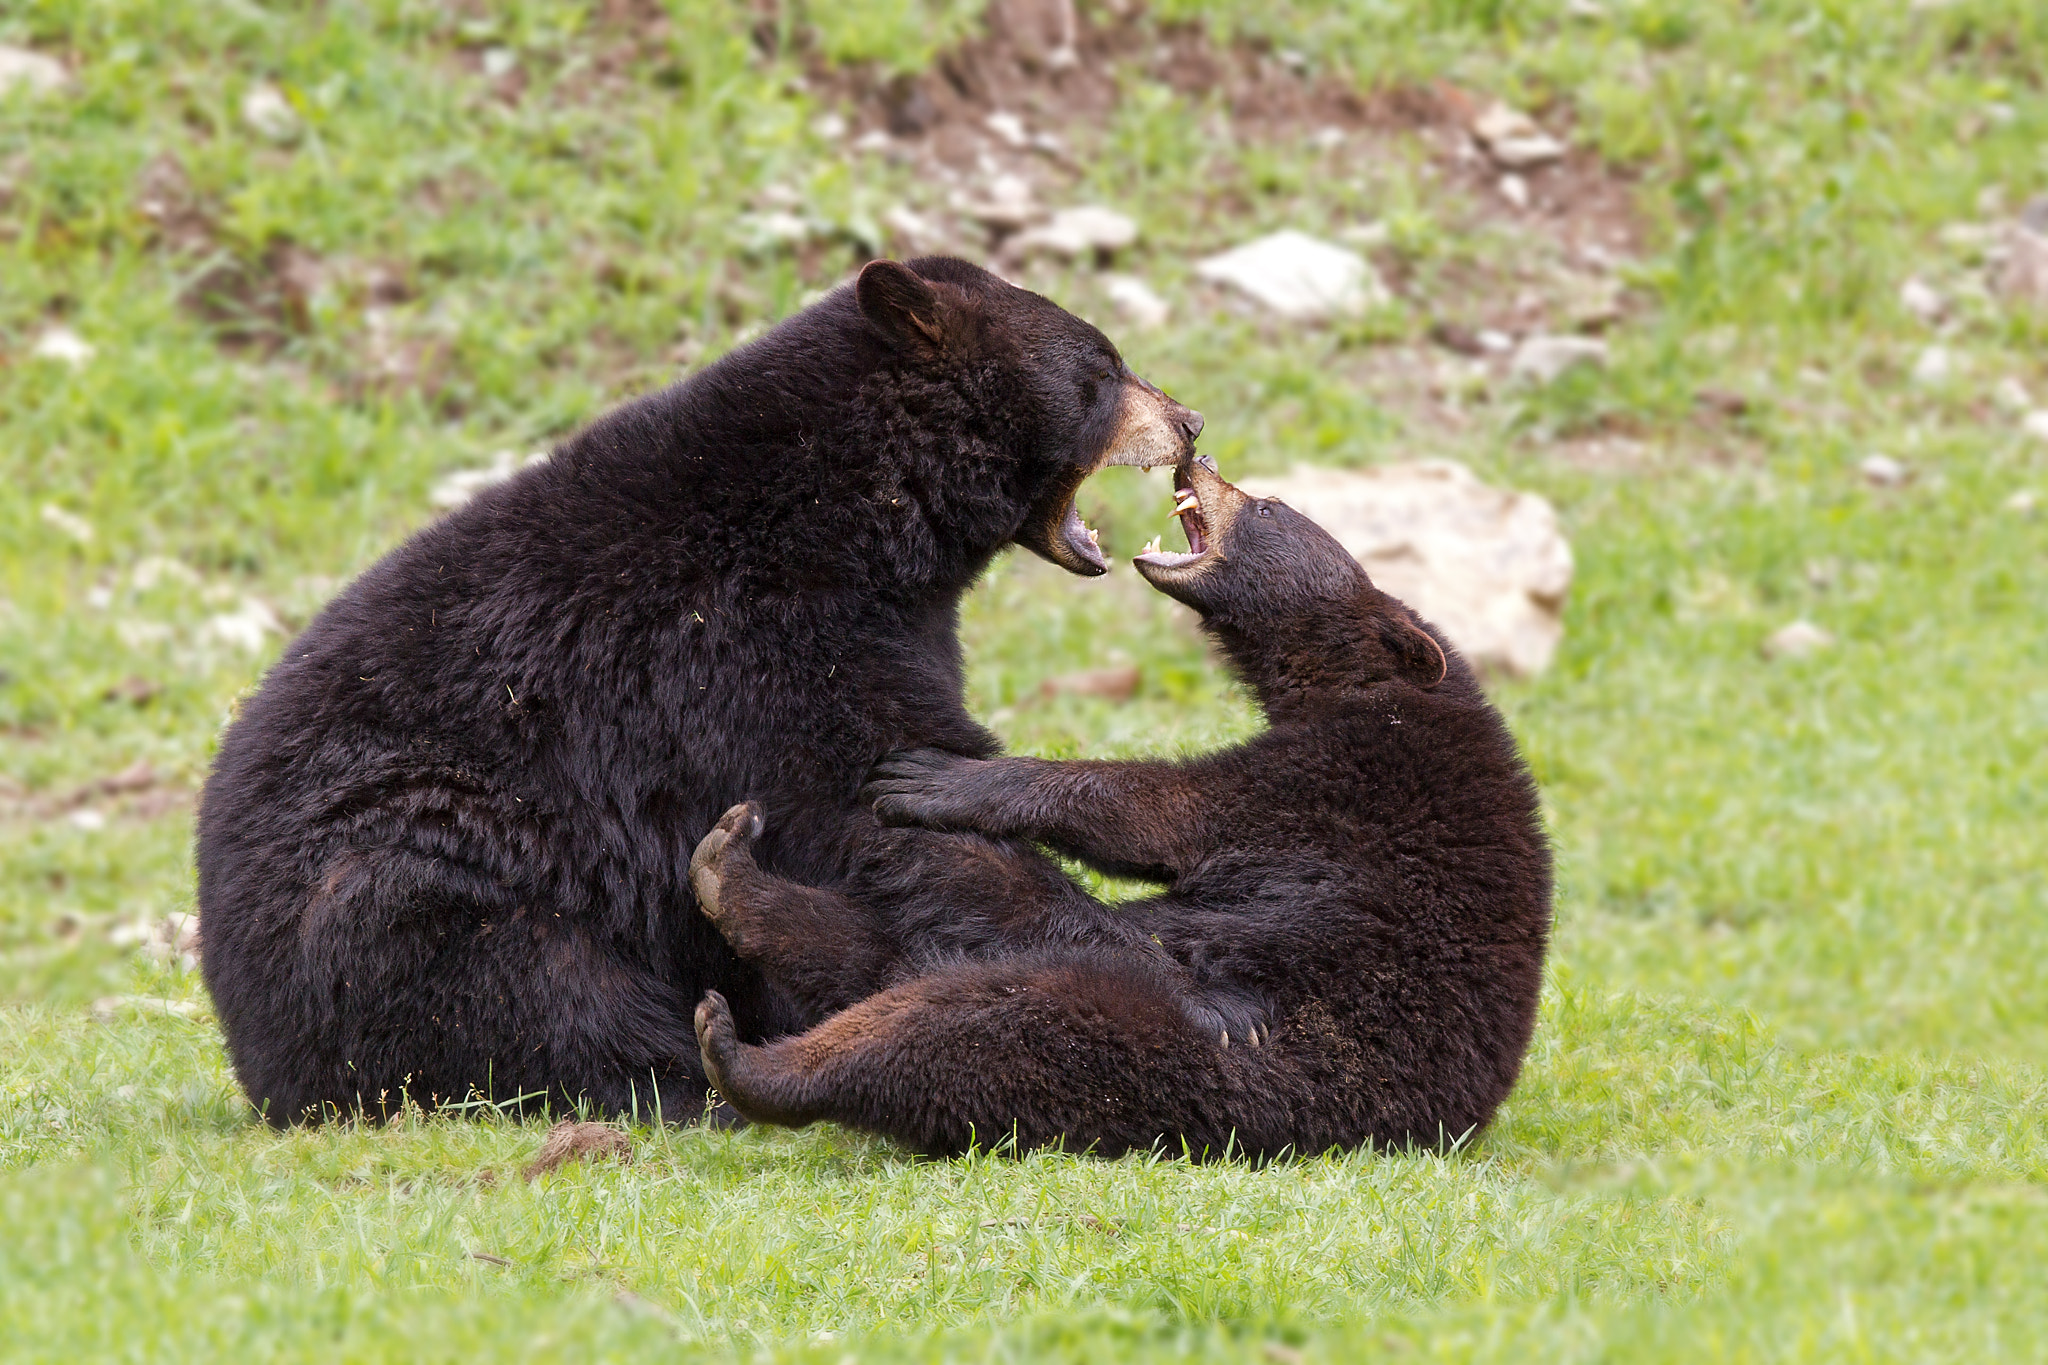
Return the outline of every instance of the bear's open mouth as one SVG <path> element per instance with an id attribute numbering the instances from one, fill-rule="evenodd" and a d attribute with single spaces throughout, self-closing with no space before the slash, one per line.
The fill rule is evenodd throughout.
<path id="1" fill-rule="evenodd" d="M 1156 536 L 1135 559 L 1160 568 L 1182 567 L 1201 559 L 1210 549 L 1210 528 L 1193 479 L 1194 458 L 1189 458 L 1174 468 L 1174 515 L 1179 521 L 1187 540 L 1188 550 L 1183 554 L 1162 549 L 1162 538 Z"/>

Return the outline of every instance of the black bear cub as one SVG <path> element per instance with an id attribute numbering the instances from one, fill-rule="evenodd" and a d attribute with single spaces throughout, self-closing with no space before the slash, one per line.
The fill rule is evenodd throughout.
<path id="1" fill-rule="evenodd" d="M 866 791 L 885 821 L 1037 841 L 1108 872 L 1163 880 L 1166 893 L 1122 908 L 1132 932 L 1054 945 L 1026 935 L 1005 952 L 1006 907 L 962 902 L 957 915 L 984 925 L 986 951 L 970 956 L 905 939 L 896 983 L 800 1035 L 757 1047 L 740 1041 L 726 1002 L 711 992 L 695 1015 L 706 1070 L 722 1096 L 751 1119 L 793 1125 L 832 1119 L 938 1154 L 1012 1140 L 1116 1153 L 1163 1144 L 1198 1155 L 1308 1153 L 1365 1143 L 1442 1145 L 1485 1125 L 1514 1083 L 1532 1034 L 1551 915 L 1551 861 L 1532 780 L 1505 726 L 1456 652 L 1402 604 L 1380 592 L 1330 535 L 1280 502 L 1252 499 L 1192 458 L 1175 475 L 1188 553 L 1148 552 L 1135 562 L 1152 584 L 1201 612 L 1204 626 L 1256 694 L 1271 728 L 1242 746 L 1188 761 L 1062 763 L 921 751 L 886 760 Z M 782 902 L 747 853 L 761 813 L 742 806 L 708 836 L 697 869 L 706 909 L 771 978 L 818 970 L 805 956 L 833 950 L 764 922 Z"/>
<path id="2" fill-rule="evenodd" d="M 531 469 L 423 530 L 352 583 L 288 649 L 224 736 L 199 819 L 197 855 L 206 976 L 241 1084 L 273 1122 L 480 1098 L 698 1116 L 706 1091 L 690 1011 L 709 987 L 728 995 L 743 1037 L 799 1031 L 868 992 L 852 962 L 814 983 L 766 983 L 695 909 L 689 854 L 732 803 L 756 798 L 783 817 L 759 851 L 770 868 L 900 915 L 961 895 L 999 897 L 1067 932 L 1115 933 L 1098 906 L 1027 842 L 882 826 L 858 795 L 877 758 L 905 747 L 990 755 L 998 746 L 964 709 L 957 601 L 1003 546 L 1019 543 L 1082 575 L 1106 566 L 1073 504 L 1077 486 L 1104 463 L 1175 465 L 1202 422 L 1131 372 L 1100 331 L 1043 299 L 962 261 L 870 262 L 858 279 L 698 374 L 610 413 Z"/>

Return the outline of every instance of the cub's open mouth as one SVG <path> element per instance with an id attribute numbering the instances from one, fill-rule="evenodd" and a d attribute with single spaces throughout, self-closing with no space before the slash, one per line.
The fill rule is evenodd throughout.
<path id="1" fill-rule="evenodd" d="M 1214 546 L 1223 528 L 1212 525 L 1211 517 L 1218 511 L 1213 489 L 1227 487 L 1216 473 L 1213 460 L 1206 456 L 1191 457 L 1174 468 L 1174 515 L 1179 521 L 1189 547 L 1185 553 L 1162 549 L 1162 537 L 1155 537 L 1132 562 L 1160 569 L 1174 569 L 1189 566 L 1204 558 Z M 1197 478 L 1198 470 L 1204 477 L 1199 482 L 1212 489 L 1211 508 L 1205 508 Z"/>

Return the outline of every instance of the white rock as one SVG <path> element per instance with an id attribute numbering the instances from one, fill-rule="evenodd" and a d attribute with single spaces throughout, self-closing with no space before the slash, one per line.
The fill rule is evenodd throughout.
<path id="1" fill-rule="evenodd" d="M 1170 305 L 1140 278 L 1124 275 L 1104 276 L 1104 288 L 1111 302 L 1126 319 L 1141 328 L 1153 328 L 1163 325 L 1170 316 Z"/>
<path id="2" fill-rule="evenodd" d="M 1134 220 L 1123 214 L 1102 206 L 1080 206 L 1056 211 L 1048 222 L 1019 234 L 1012 245 L 1013 250 L 1023 255 L 1042 250 L 1069 260 L 1098 252 L 1112 252 L 1132 245 L 1138 239 L 1138 226 Z"/>
<path id="3" fill-rule="evenodd" d="M 248 90 L 241 103 L 241 112 L 244 123 L 254 132 L 268 140 L 279 143 L 290 142 L 298 136 L 301 129 L 299 116 L 282 92 L 269 84 L 259 84 Z"/>
<path id="4" fill-rule="evenodd" d="M 1887 455 L 1879 453 L 1868 455 L 1858 463 L 1858 469 L 1866 481 L 1874 486 L 1885 487 L 1895 487 L 1904 484 L 1910 476 L 1910 470 L 1905 464 Z"/>
<path id="5" fill-rule="evenodd" d="M 40 96 L 60 91 L 67 83 L 69 78 L 66 68 L 57 60 L 31 50 L 10 45 L 0 44 L 0 96 L 4 96 L 19 85 Z"/>
<path id="6" fill-rule="evenodd" d="M 1357 253 L 1290 229 L 1276 232 L 1197 263 L 1196 272 L 1202 279 L 1235 287 L 1283 317 L 1304 322 L 1360 312 L 1385 303 L 1391 295 L 1369 262 Z"/>
<path id="7" fill-rule="evenodd" d="M 895 139 L 884 129 L 871 129 L 854 140 L 851 145 L 854 150 L 869 153 L 887 152 L 895 145 Z"/>
<path id="8" fill-rule="evenodd" d="M 994 176 L 989 180 L 985 196 L 978 200 L 962 199 L 957 206 L 990 228 L 1002 231 L 1015 231 L 1043 217 L 1045 211 L 1037 204 L 1031 183 L 1022 176 L 1006 172 Z"/>
<path id="9" fill-rule="evenodd" d="M 2048 408 L 2031 412 L 2022 420 L 2021 427 L 2024 432 L 2043 441 L 2048 441 Z"/>
<path id="10" fill-rule="evenodd" d="M 201 581 L 199 574 L 181 561 L 170 557 L 153 555 L 137 560 L 131 574 L 131 582 L 136 591 L 147 592 L 153 590 L 163 581 L 172 580 L 194 587 Z"/>
<path id="11" fill-rule="evenodd" d="M 485 49 L 481 55 L 481 67 L 484 75 L 489 79 L 496 80 L 510 73 L 518 64 L 518 55 L 513 49 L 501 46 L 494 46 Z"/>
<path id="12" fill-rule="evenodd" d="M 2039 502 L 2038 495 L 2032 490 L 2022 489 L 2014 493 L 2003 502 L 2004 510 L 2022 515 L 2031 515 L 2036 509 Z"/>
<path id="13" fill-rule="evenodd" d="M 71 812 L 68 817 L 69 823 L 78 829 L 90 832 L 102 831 L 106 826 L 106 817 L 100 810 L 86 807 Z"/>
<path id="14" fill-rule="evenodd" d="M 72 330 L 61 325 L 47 328 L 38 338 L 32 349 L 32 354 L 37 357 L 66 363 L 76 368 L 81 367 L 96 354 L 96 348 Z"/>
<path id="15" fill-rule="evenodd" d="M 1907 278 L 1900 287 L 1899 296 L 1902 306 L 1924 322 L 1931 323 L 1938 322 L 1947 311 L 1947 301 L 1938 291 L 1916 276 Z"/>
<path id="16" fill-rule="evenodd" d="M 1325 152 L 1332 151 L 1343 145 L 1347 136 L 1343 128 L 1333 125 L 1325 125 L 1312 132 L 1306 140 L 1309 146 L 1316 150 Z"/>
<path id="17" fill-rule="evenodd" d="M 85 597 L 86 604 L 90 608 L 103 611 L 109 609 L 113 602 L 113 592 L 110 587 L 103 585 L 95 585 L 87 590 Z"/>
<path id="18" fill-rule="evenodd" d="M 1526 169 L 1561 159 L 1568 150 L 1565 144 L 1548 134 L 1527 115 L 1497 100 L 1480 113 L 1473 121 L 1472 131 L 1496 163 L 1510 169 Z"/>
<path id="19" fill-rule="evenodd" d="M 1510 373 L 1540 384 L 1550 384 L 1576 365 L 1606 366 L 1609 354 L 1607 344 L 1599 338 L 1572 335 L 1536 334 L 1523 339 L 1516 348 L 1509 362 Z"/>
<path id="20" fill-rule="evenodd" d="M 1993 390 L 1993 399 L 1999 407 L 2010 413 L 2022 416 L 2033 409 L 2032 399 L 2024 385 L 2016 378 L 2006 377 Z"/>
<path id="21" fill-rule="evenodd" d="M 90 544 L 94 537 L 94 529 L 88 521 L 54 503 L 46 503 L 40 510 L 40 519 L 82 545 Z"/>
<path id="22" fill-rule="evenodd" d="M 836 141 L 844 137 L 848 130 L 847 121 L 840 113 L 829 111 L 820 115 L 812 121 L 811 128 L 813 134 L 823 140 Z"/>
<path id="23" fill-rule="evenodd" d="M 1501 176 L 1497 184 L 1497 188 L 1503 199 L 1518 209 L 1526 209 L 1531 199 L 1527 182 L 1521 175 L 1511 172 Z"/>
<path id="24" fill-rule="evenodd" d="M 1510 334 L 1499 329 L 1483 328 L 1474 333 L 1474 340 L 1481 350 L 1494 354 L 1505 354 L 1515 349 L 1515 338 Z"/>
<path id="25" fill-rule="evenodd" d="M 1836 640 L 1832 634 L 1808 621 L 1801 619 L 1786 625 L 1765 638 L 1759 645 L 1761 651 L 1767 659 L 1803 658 L 1833 645 Z"/>
<path id="26" fill-rule="evenodd" d="M 283 635 L 283 627 L 270 607 L 259 599 L 248 596 L 234 611 L 218 613 L 208 617 L 199 627 L 198 636 L 201 640 L 237 647 L 251 653 L 260 652 L 268 635 Z"/>
<path id="27" fill-rule="evenodd" d="M 514 451 L 502 450 L 494 453 L 488 466 L 451 473 L 435 484 L 429 495 L 430 503 L 437 508 L 450 509 L 461 506 L 485 488 L 509 480 L 523 469 L 543 463 L 548 459 L 548 451 L 536 451 L 521 459 Z"/>
<path id="28" fill-rule="evenodd" d="M 1998 291 L 2006 303 L 2048 310 L 2048 235 L 2018 223 L 2008 225 L 2005 240 L 2005 258 L 1997 276 Z"/>
<path id="29" fill-rule="evenodd" d="M 997 111 L 988 115 L 984 121 L 986 127 L 1008 146 L 1022 149 L 1030 144 L 1030 137 L 1023 120 L 1015 114 L 1005 111 Z"/>
<path id="30" fill-rule="evenodd" d="M 1914 382 L 1926 387 L 1936 387 L 1946 384 L 1954 375 L 1956 368 L 1955 357 L 1946 347 L 1931 346 L 1922 350 L 1916 360 L 1910 375 Z"/>
<path id="31" fill-rule="evenodd" d="M 1562 634 L 1562 611 L 1573 573 L 1573 557 L 1550 505 L 1538 495 L 1488 487 L 1460 463 L 1424 461 L 1355 471 L 1298 466 L 1287 476 L 1245 479 L 1241 485 L 1256 497 L 1279 497 L 1329 530 L 1364 566 L 1376 584 L 1440 627 L 1475 666 L 1525 677 L 1541 671 L 1550 662 Z"/>

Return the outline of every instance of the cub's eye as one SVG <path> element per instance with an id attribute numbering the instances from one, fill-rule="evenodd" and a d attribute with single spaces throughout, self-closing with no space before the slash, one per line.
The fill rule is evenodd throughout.
<path id="1" fill-rule="evenodd" d="M 1258 506 L 1258 511 L 1260 516 L 1270 518 L 1273 514 L 1271 504 L 1262 502 Z"/>

